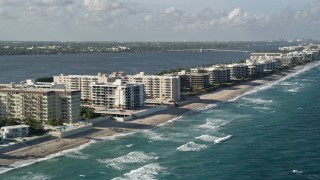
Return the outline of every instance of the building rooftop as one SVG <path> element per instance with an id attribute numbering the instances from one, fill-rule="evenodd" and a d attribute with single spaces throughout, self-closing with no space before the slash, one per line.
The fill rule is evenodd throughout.
<path id="1" fill-rule="evenodd" d="M 28 128 L 31 126 L 25 125 L 15 125 L 13 126 L 4 126 L 0 128 L 3 129 L 11 129 L 24 128 Z"/>
<path id="2" fill-rule="evenodd" d="M 35 88 L 0 88 L 0 92 L 11 92 L 28 93 L 33 93 L 40 94 L 53 92 L 56 93 L 67 93 L 80 92 L 80 90 L 70 90 L 66 91 L 68 90 L 56 89 L 51 89 Z"/>

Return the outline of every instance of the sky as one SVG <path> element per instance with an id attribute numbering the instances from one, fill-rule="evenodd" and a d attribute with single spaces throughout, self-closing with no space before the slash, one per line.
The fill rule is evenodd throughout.
<path id="1" fill-rule="evenodd" d="M 271 40 L 303 38 L 309 38 L 320 40 L 320 0 L 0 0 L 0 40 L 27 41 L 236 41 Z"/>

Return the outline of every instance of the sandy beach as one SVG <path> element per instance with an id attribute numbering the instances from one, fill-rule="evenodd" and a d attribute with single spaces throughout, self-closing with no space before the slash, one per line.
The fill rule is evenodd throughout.
<path id="1" fill-rule="evenodd" d="M 268 76 L 245 82 L 235 86 L 218 89 L 217 91 L 212 92 L 191 98 L 188 102 L 183 103 L 178 107 L 171 107 L 166 110 L 134 120 L 126 122 L 117 122 L 113 120 L 98 123 L 94 124 L 94 129 L 85 133 L 62 139 L 54 139 L 37 144 L 27 146 L 10 152 L 4 153 L 0 155 L 0 169 L 9 169 L 17 167 L 19 162 L 40 159 L 59 152 L 70 149 L 75 148 L 90 142 L 93 140 L 99 141 L 99 137 L 101 139 L 124 133 L 134 132 L 145 129 L 150 129 L 158 126 L 182 115 L 190 110 L 203 109 L 209 104 L 225 102 L 253 89 L 256 87 L 267 84 L 293 73 L 303 69 L 304 66 L 300 66 L 289 70 L 288 71 L 278 72 Z"/>

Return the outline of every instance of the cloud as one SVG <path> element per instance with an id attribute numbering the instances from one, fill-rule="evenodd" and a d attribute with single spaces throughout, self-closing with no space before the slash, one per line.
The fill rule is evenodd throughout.
<path id="1" fill-rule="evenodd" d="M 214 34 L 219 38 L 251 38 L 256 37 L 267 38 L 293 36 L 296 34 L 312 37 L 319 37 L 318 32 L 320 28 L 320 0 L 316 0 L 310 1 L 309 5 L 291 7 L 282 1 L 278 5 L 285 4 L 277 8 L 272 12 L 265 12 L 268 8 L 257 6 L 261 1 L 254 3 L 236 3 L 232 1 L 228 1 L 228 7 L 223 4 L 221 0 L 219 8 L 222 6 L 227 9 L 222 10 L 213 9 L 219 6 L 209 0 L 203 0 L 201 4 L 196 0 L 183 0 L 172 2 L 168 0 L 154 2 L 156 1 L 138 0 L 131 1 L 125 0 L 0 0 L 0 22 L 3 26 L 1 32 L 11 32 L 11 30 L 23 27 L 29 28 L 30 32 L 36 34 L 41 31 L 43 37 L 50 32 L 60 31 L 60 33 L 69 32 L 69 36 L 77 36 L 72 32 L 77 31 L 82 33 L 93 32 L 95 37 L 104 37 L 107 31 L 115 39 L 123 39 L 125 33 L 128 38 L 146 38 L 140 40 L 147 40 L 155 37 L 161 39 L 164 37 L 167 39 L 174 38 L 187 39 L 191 36 L 195 38 L 208 36 Z M 270 5 L 275 4 L 275 2 L 270 2 Z M 193 5 L 198 7 L 189 7 Z"/>
<path id="2" fill-rule="evenodd" d="M 220 11 L 214 10 L 208 7 L 203 9 L 199 12 L 193 13 L 185 12 L 175 7 L 170 7 L 160 10 L 157 12 L 151 13 L 144 16 L 144 25 L 150 28 L 152 27 L 175 31 L 182 31 L 197 32 L 206 30 L 229 29 L 240 29 L 244 30 L 246 29 L 252 31 L 254 30 L 259 31 L 262 29 L 266 30 L 269 28 L 276 28 L 280 29 L 283 27 L 288 26 L 292 27 L 297 26 L 303 27 L 307 24 L 319 28 L 320 24 L 320 1 L 317 1 L 313 4 L 305 7 L 299 10 L 294 10 L 290 8 L 283 9 L 281 12 L 267 15 L 261 14 L 254 14 L 237 7 L 228 11 Z"/>
<path id="3" fill-rule="evenodd" d="M 87 24 L 94 25 L 92 24 L 101 25 L 101 23 L 108 24 L 106 27 L 110 27 L 110 25 L 120 21 L 130 15 L 137 14 L 139 11 L 130 6 L 130 3 L 125 4 L 117 0 L 32 0 L 28 1 L 16 0 L 0 0 L 0 13 L 3 14 L 0 18 L 0 20 L 4 21 L 13 20 L 6 17 L 15 17 L 16 20 L 21 23 L 34 24 L 43 22 L 58 23 L 64 23 L 67 25 L 82 25 Z"/>
<path id="4" fill-rule="evenodd" d="M 125 9 L 125 5 L 114 0 L 84 0 L 84 5 L 88 10 L 89 11 L 114 11 L 121 10 Z"/>
<path id="5" fill-rule="evenodd" d="M 15 5 L 15 4 L 19 3 L 19 0 L 0 0 L 0 5 L 5 6 Z"/>
<path id="6" fill-rule="evenodd" d="M 175 7 L 169 7 L 153 14 L 149 14 L 144 17 L 144 21 L 146 26 L 158 26 L 164 28 L 168 28 L 174 30 L 186 30 L 188 31 L 205 29 L 216 28 L 244 27 L 248 28 L 262 24 L 268 21 L 269 17 L 267 16 L 260 16 L 248 13 L 244 11 L 239 7 L 235 8 L 229 12 L 225 11 L 216 11 L 210 8 L 205 8 L 201 11 L 197 13 L 189 13 L 179 10 Z"/>

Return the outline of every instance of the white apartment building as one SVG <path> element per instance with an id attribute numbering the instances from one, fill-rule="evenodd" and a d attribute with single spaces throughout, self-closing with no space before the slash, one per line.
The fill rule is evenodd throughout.
<path id="1" fill-rule="evenodd" d="M 276 69 L 278 65 L 278 60 L 263 60 L 251 59 L 247 59 L 246 61 L 246 65 L 248 65 L 249 71 L 249 75 L 252 76 L 257 75 L 261 75 L 265 73 L 265 72 L 272 71 Z"/>
<path id="2" fill-rule="evenodd" d="M 33 119 L 46 121 L 50 119 L 61 119 L 68 123 L 72 123 L 80 119 L 80 91 L 53 90 L 43 89 L 34 89 L 18 88 L 13 87 L 9 88 L 0 88 L 0 118 L 13 118 L 20 119 L 33 118 Z"/>
<path id="3" fill-rule="evenodd" d="M 304 47 L 300 45 L 299 46 L 295 46 L 283 47 L 279 47 L 279 50 L 282 51 L 295 51 L 300 49 Z"/>
<path id="4" fill-rule="evenodd" d="M 281 59 L 283 55 L 282 53 L 251 53 L 250 59 L 257 60 L 268 60 Z"/>
<path id="5" fill-rule="evenodd" d="M 127 81 L 130 83 L 139 83 L 144 84 L 145 101 L 146 100 L 158 102 L 179 102 L 180 100 L 180 78 L 179 76 L 171 75 L 160 76 L 152 75 L 145 75 L 143 71 L 138 74 L 134 75 L 127 75 Z"/>
<path id="6" fill-rule="evenodd" d="M 230 79 L 233 80 L 241 80 L 246 78 L 247 76 L 248 78 L 248 65 L 244 64 L 230 64 L 226 66 L 230 71 Z"/>
<path id="7" fill-rule="evenodd" d="M 16 125 L 14 126 L 7 126 L 1 127 L 0 132 L 0 134 L 4 139 L 11 138 L 24 137 L 28 135 L 29 134 L 29 130 L 30 126 L 26 125 Z"/>
<path id="8" fill-rule="evenodd" d="M 65 85 L 61 83 L 53 82 L 34 82 L 36 81 L 32 79 L 28 79 L 26 80 L 21 82 L 21 87 L 25 87 L 31 89 L 31 88 L 35 88 L 52 89 L 65 89 Z M 17 86 L 19 86 L 19 84 L 14 85 Z"/>
<path id="9" fill-rule="evenodd" d="M 98 73 L 98 75 L 97 76 L 83 75 L 66 75 L 60 74 L 60 76 L 54 76 L 53 79 L 54 82 L 59 83 L 65 84 L 66 89 L 69 90 L 80 90 L 81 92 L 81 99 L 84 100 L 90 100 L 91 93 L 90 90 L 90 85 L 93 83 L 106 83 L 111 81 L 107 74 Z"/>
<path id="10" fill-rule="evenodd" d="M 124 83 L 121 79 L 117 79 L 114 83 L 93 83 L 91 86 L 91 92 L 92 92 L 91 96 L 92 106 L 97 109 L 101 110 L 108 109 L 129 109 L 129 110 L 141 108 L 144 106 L 144 88 L 143 84 L 124 84 Z"/>

